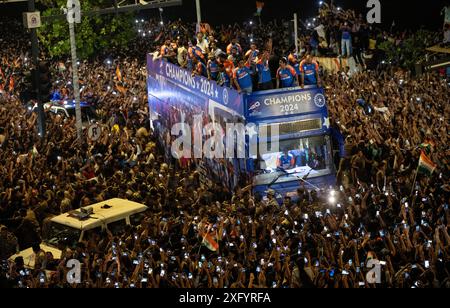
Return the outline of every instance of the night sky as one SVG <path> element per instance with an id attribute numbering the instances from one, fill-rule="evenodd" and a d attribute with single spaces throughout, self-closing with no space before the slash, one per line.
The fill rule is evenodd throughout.
<path id="1" fill-rule="evenodd" d="M 437 0 L 419 1 L 397 0 L 380 0 L 382 7 L 382 23 L 389 28 L 394 19 L 398 27 L 413 29 L 424 25 L 428 28 L 437 28 L 442 26 L 443 22 L 443 18 L 440 14 L 441 9 L 446 5 L 450 5 L 450 0 Z M 255 0 L 201 0 L 202 8 L 202 16 L 204 20 L 213 24 L 226 24 L 231 22 L 248 20 L 253 17 L 253 13 L 256 11 Z M 275 18 L 292 18 L 292 13 L 297 12 L 302 19 L 313 17 L 317 10 L 319 0 L 265 0 L 266 5 L 263 11 L 263 20 L 267 20 Z M 180 17 L 184 20 L 192 21 L 196 21 L 195 0 L 183 0 L 183 7 L 167 8 L 164 11 L 164 17 L 172 19 Z M 21 12 L 26 9 L 26 3 L 0 5 L 0 18 L 5 18 L 6 15 L 13 15 L 20 17 Z M 354 7 L 365 16 L 368 10 L 366 7 L 367 0 L 335 0 L 335 4 L 344 8 Z M 157 9 L 140 14 L 142 15 L 159 16 Z"/>

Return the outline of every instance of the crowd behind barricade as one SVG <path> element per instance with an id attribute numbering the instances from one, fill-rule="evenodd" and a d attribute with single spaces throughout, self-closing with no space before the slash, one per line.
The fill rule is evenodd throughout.
<path id="1" fill-rule="evenodd" d="M 24 72 L 30 64 L 27 39 L 17 33 L 20 26 L 10 23 L 3 25 L 1 57 L 0 132 L 0 257 L 2 264 L 0 279 L 1 286 L 58 288 L 63 287 L 186 287 L 271 288 L 316 287 L 325 288 L 450 287 L 449 228 L 448 142 L 449 86 L 446 78 L 434 72 L 415 79 L 408 71 L 394 68 L 363 70 L 357 73 L 317 74 L 316 83 L 321 82 L 326 89 L 333 129 L 346 137 L 344 150 L 338 166 L 336 194 L 337 204 L 330 204 L 327 196 L 307 191 L 299 182 L 298 201 L 286 197 L 280 206 L 270 190 L 266 199 L 252 193 L 250 185 L 231 192 L 216 183 L 207 188 L 202 184 L 194 163 L 167 165 L 149 127 L 146 87 L 145 52 L 156 47 L 155 58 L 162 57 L 191 69 L 196 73 L 246 92 L 275 87 L 279 65 L 294 82 L 302 83 L 293 64 L 293 72 L 285 63 L 293 60 L 286 26 L 276 24 L 224 26 L 215 30 L 213 36 L 198 35 L 199 43 L 188 33 L 195 33 L 194 26 L 177 21 L 164 26 L 164 32 L 150 33 L 159 26 L 156 21 L 142 23 L 138 30 L 153 36 L 148 41 L 140 39 L 128 48 L 134 53 L 116 52 L 79 63 L 82 97 L 94 104 L 104 129 L 98 141 L 78 145 L 76 138 L 75 121 L 47 112 L 47 136 L 40 139 L 36 128 L 37 114 L 30 112 L 19 98 Z M 150 207 L 140 227 L 130 227 L 121 235 L 95 234 L 74 247 L 65 247 L 61 261 L 38 248 L 46 221 L 55 215 L 115 197 L 137 201 Z M 324 22 L 329 38 L 325 38 L 330 53 L 351 52 L 359 47 L 349 46 L 348 37 L 355 37 L 354 13 L 341 18 L 348 24 Z M 72 98 L 71 71 L 68 60 L 53 61 L 55 90 L 62 99 Z M 37 269 L 27 271 L 21 259 L 6 261 L 9 256 L 28 247 L 34 247 Z M 66 279 L 68 259 L 78 259 L 82 264 L 82 284 L 69 285 Z M 431 176 L 419 174 L 414 182 L 421 149 L 439 166 Z M 367 262 L 371 259 L 382 261 L 380 285 L 366 281 Z M 233 82 L 243 74 L 258 76 L 260 61 L 268 63 L 271 79 L 255 79 L 250 83 Z M 218 249 L 210 249 L 201 244 L 206 232 L 218 245 Z M 304 35 L 306 52 L 316 54 L 312 36 Z M 322 10 L 322 19 L 327 20 L 332 11 Z M 250 38 L 262 52 L 256 54 L 250 43 Z M 217 71 L 208 63 L 218 59 Z M 52 273 L 42 279 L 44 270 Z"/>

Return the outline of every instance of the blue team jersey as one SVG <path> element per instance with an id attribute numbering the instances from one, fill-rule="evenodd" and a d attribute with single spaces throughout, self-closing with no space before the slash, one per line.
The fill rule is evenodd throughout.
<path id="1" fill-rule="evenodd" d="M 208 61 L 208 68 L 210 72 L 210 74 L 212 79 L 217 80 L 217 78 L 219 74 L 219 67 L 216 61 L 210 61 L 212 60 Z"/>
<path id="2" fill-rule="evenodd" d="M 220 72 L 219 75 L 219 79 L 223 82 L 223 86 L 230 88 L 231 86 L 231 80 L 229 76 L 226 72 Z"/>
<path id="3" fill-rule="evenodd" d="M 306 61 L 302 61 L 300 64 L 300 71 L 305 74 L 304 75 L 304 81 L 305 85 L 316 85 L 317 83 L 316 73 L 318 73 L 319 69 L 318 63 L 314 61 L 311 63 L 306 63 Z"/>
<path id="4" fill-rule="evenodd" d="M 198 62 L 197 65 L 196 69 L 199 76 L 200 75 L 206 77 L 207 77 L 207 69 L 205 64 L 201 62 Z"/>
<path id="5" fill-rule="evenodd" d="M 277 75 L 281 82 L 281 87 L 284 88 L 291 87 L 295 86 L 296 76 L 297 76 L 295 70 L 295 69 L 290 66 L 285 66 L 287 67 L 283 69 L 281 68 L 278 69 Z"/>
<path id="6" fill-rule="evenodd" d="M 259 61 L 257 64 L 258 79 L 259 84 L 268 83 L 266 82 L 271 82 L 272 79 L 271 74 L 270 68 L 267 60 L 266 62 Z"/>
<path id="7" fill-rule="evenodd" d="M 283 154 L 278 158 L 277 165 L 277 166 L 283 168 L 283 169 L 287 169 L 293 166 L 294 166 L 295 163 L 294 156 L 290 154 L 287 155 Z"/>
<path id="8" fill-rule="evenodd" d="M 237 81 L 241 89 L 244 89 L 252 87 L 253 83 L 252 82 L 251 73 L 252 73 L 250 69 L 247 67 L 242 67 L 244 68 L 239 68 L 235 69 L 234 73 L 234 77 Z"/>

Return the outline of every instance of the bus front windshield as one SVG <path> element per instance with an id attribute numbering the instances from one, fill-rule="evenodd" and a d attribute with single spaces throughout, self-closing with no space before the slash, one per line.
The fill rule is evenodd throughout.
<path id="1" fill-rule="evenodd" d="M 260 168 L 264 170 L 267 173 L 275 172 L 278 170 L 283 170 L 292 174 L 309 174 L 310 176 L 319 175 L 325 170 L 329 169 L 332 162 L 331 159 L 329 143 L 327 136 L 314 136 L 312 137 L 300 138 L 281 141 L 280 140 L 278 149 L 270 149 L 275 148 L 274 144 L 267 144 L 268 153 L 263 154 L 261 155 L 262 161 Z"/>

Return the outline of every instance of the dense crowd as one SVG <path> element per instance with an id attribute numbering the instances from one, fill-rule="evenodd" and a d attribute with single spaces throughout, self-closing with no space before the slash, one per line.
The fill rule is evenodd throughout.
<path id="1" fill-rule="evenodd" d="M 251 185 L 230 191 L 217 183 L 209 188 L 202 185 L 194 162 L 187 168 L 167 164 L 149 125 L 146 89 L 145 50 L 157 50 L 155 57 L 163 56 L 182 65 L 189 65 L 178 59 L 179 46 L 184 46 L 186 54 L 196 42 L 194 26 L 177 21 L 164 26 L 165 30 L 154 34 L 148 32 L 158 27 L 156 20 L 140 24 L 137 30 L 152 36 L 148 41 L 140 40 L 132 46 L 133 56 L 117 53 L 79 63 L 83 99 L 94 103 L 103 129 L 99 141 L 79 144 L 73 120 L 47 112 L 47 136 L 40 139 L 36 127 L 37 115 L 29 111 L 19 98 L 22 75 L 30 64 L 27 40 L 17 34 L 17 25 L 6 24 L 0 53 L 3 85 L 0 94 L 0 232 L 1 285 L 13 287 L 194 287 L 263 288 L 318 287 L 322 288 L 421 287 L 450 287 L 450 267 L 448 141 L 449 85 L 445 77 L 433 72 L 418 78 L 401 69 L 376 67 L 365 71 L 366 62 L 362 59 L 360 72 L 352 74 L 344 71 L 334 74 L 321 72 L 320 78 L 326 90 L 333 129 L 345 136 L 345 147 L 338 165 L 336 194 L 337 204 L 330 205 L 327 195 L 309 191 L 299 182 L 297 201 L 287 198 L 279 205 L 271 191 L 266 198 L 252 193 Z M 150 208 L 140 226 L 127 228 L 122 234 L 115 236 L 109 232 L 95 234 L 73 247 L 64 247 L 62 259 L 58 260 L 38 248 L 47 220 L 55 215 L 115 197 L 124 198 L 145 204 Z M 274 64 L 271 76 L 274 80 L 280 59 L 292 52 L 287 26 L 273 23 L 258 25 L 236 25 L 215 29 L 213 36 L 198 36 L 200 47 L 207 39 L 209 52 L 199 52 L 196 56 L 207 58 L 218 47 L 227 55 L 224 61 L 233 61 L 233 39 L 242 44 L 240 52 L 250 51 L 243 64 L 253 61 L 250 43 L 255 43 Z M 321 10 L 325 34 L 325 41 L 329 54 L 351 55 L 358 45 L 349 46 L 347 40 L 358 32 L 355 13 Z M 70 61 L 53 62 L 56 90 L 65 98 L 72 98 Z M 430 176 L 418 175 L 414 184 L 421 144 L 428 140 L 427 154 L 439 168 Z M 82 262 L 82 285 L 69 285 L 66 280 L 66 261 L 74 258 Z M 35 250 L 36 270 L 25 270 L 23 260 L 5 261 L 10 255 L 29 247 Z M 367 263 L 371 258 L 381 261 L 381 284 L 371 284 L 366 281 Z M 215 235 L 219 248 L 215 253 L 202 245 L 202 236 L 207 229 Z M 314 39 L 314 35 L 303 32 L 303 50 L 312 54 L 325 51 L 315 47 Z M 359 49 L 377 51 L 368 45 L 370 35 L 361 34 Z M 342 15 L 342 23 L 329 20 L 330 13 Z M 170 59 L 175 51 L 171 43 L 177 43 L 177 59 Z M 242 66 L 241 57 L 236 57 L 237 67 Z M 228 56 L 227 47 L 230 41 L 232 46 Z M 212 78 L 207 68 L 204 76 Z M 51 273 L 43 276 L 44 269 Z"/>

